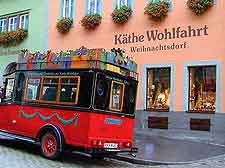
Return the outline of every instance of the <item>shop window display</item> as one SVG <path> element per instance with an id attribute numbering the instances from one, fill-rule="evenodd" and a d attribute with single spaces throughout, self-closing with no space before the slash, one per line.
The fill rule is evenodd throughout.
<path id="1" fill-rule="evenodd" d="M 170 68 L 152 68 L 147 70 L 147 110 L 152 111 L 169 111 L 170 101 Z"/>
<path id="2" fill-rule="evenodd" d="M 189 111 L 194 112 L 215 112 L 216 107 L 215 102 L 216 104 L 216 67 L 214 66 L 203 66 L 199 67 L 189 67 Z"/>

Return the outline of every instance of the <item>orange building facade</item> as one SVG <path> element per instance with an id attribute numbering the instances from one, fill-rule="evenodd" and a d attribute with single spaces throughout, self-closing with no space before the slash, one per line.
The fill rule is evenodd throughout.
<path id="1" fill-rule="evenodd" d="M 204 122 L 208 123 L 209 130 L 217 130 L 211 123 L 222 124 L 216 119 L 218 115 L 222 115 L 225 111 L 225 41 L 224 34 L 225 24 L 224 20 L 225 8 L 225 3 L 221 0 L 214 1 L 212 7 L 200 15 L 196 15 L 187 5 L 186 0 L 165 1 L 169 3 L 168 13 L 166 17 L 160 21 L 151 20 L 148 15 L 144 13 L 144 9 L 150 1 L 140 0 L 50 0 L 49 11 L 48 48 L 54 51 L 76 49 L 82 46 L 89 48 L 104 48 L 108 50 L 115 48 L 121 48 L 127 55 L 132 56 L 138 65 L 139 83 L 136 108 L 137 110 L 137 127 L 144 128 L 154 127 L 163 128 L 196 128 L 190 124 L 195 123 L 194 119 L 199 119 L 196 122 L 204 125 Z M 125 5 L 129 7 L 133 12 L 126 23 L 120 24 L 113 22 L 111 14 L 116 7 L 120 7 Z M 102 18 L 100 25 L 92 30 L 87 30 L 81 25 L 81 21 L 84 16 L 92 13 L 99 14 Z M 57 20 L 67 16 L 73 20 L 73 24 L 68 33 L 59 33 L 56 27 Z"/>

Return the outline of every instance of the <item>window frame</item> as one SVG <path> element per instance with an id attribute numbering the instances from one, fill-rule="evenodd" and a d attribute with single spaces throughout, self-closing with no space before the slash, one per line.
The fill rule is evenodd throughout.
<path id="1" fill-rule="evenodd" d="M 80 76 L 37 76 L 35 77 L 28 77 L 26 80 L 24 92 L 23 101 L 28 102 L 35 102 L 47 104 L 51 104 L 66 105 L 77 105 L 78 103 L 79 94 L 80 84 Z M 61 84 L 61 79 L 65 79 L 68 78 L 73 78 L 78 79 L 77 86 L 77 91 L 76 95 L 75 102 L 60 102 L 60 93 L 62 82 Z M 50 101 L 42 100 L 43 96 L 44 79 L 48 79 L 49 78 L 59 79 L 58 83 L 57 84 L 57 88 L 56 101 Z M 39 94 L 39 99 L 37 100 L 33 100 L 26 98 L 28 87 L 28 83 L 29 79 L 41 79 L 41 84 Z"/>
<path id="2" fill-rule="evenodd" d="M 66 4 L 67 0 L 62 0 L 62 17 L 65 18 L 73 18 L 73 10 L 74 0 L 69 0 L 69 16 L 66 16 L 67 10 L 66 11 L 67 7 Z"/>
<path id="3" fill-rule="evenodd" d="M 57 94 L 58 96 L 57 104 L 61 104 L 72 105 L 76 105 L 78 102 L 79 93 L 80 85 L 80 76 L 63 76 L 65 77 L 61 77 L 59 80 L 59 86 L 58 90 L 59 89 Z M 61 79 L 67 79 L 70 78 L 76 79 L 78 80 L 77 85 L 77 90 L 75 100 L 75 102 L 64 102 L 60 101 L 61 92 L 62 84 Z M 73 86 L 75 86 L 75 84 L 70 84 Z"/>
<path id="4" fill-rule="evenodd" d="M 16 82 L 14 78 L 6 78 L 4 89 L 4 96 L 3 94 L 4 100 L 11 100 L 13 97 L 15 85 L 15 81 Z M 7 89 L 11 80 L 13 81 L 13 83 L 10 97 L 7 97 Z"/>
<path id="5" fill-rule="evenodd" d="M 112 81 L 110 91 L 110 97 L 109 106 L 109 110 L 120 112 L 123 110 L 124 99 L 125 85 L 124 83 L 113 80 Z M 114 83 L 122 85 L 122 91 L 123 89 L 122 94 L 120 109 L 116 109 L 111 107 L 112 100 L 112 96 L 113 92 L 112 94 L 113 89 L 113 85 Z"/>
<path id="6" fill-rule="evenodd" d="M 29 26 L 30 16 L 29 12 L 21 12 L 21 13 L 0 17 L 0 21 L 2 21 L 2 19 L 5 23 L 5 31 L 4 29 L 4 25 L 1 29 L 0 27 L 0 32 L 8 32 L 17 31 L 19 27 L 20 28 L 27 30 L 28 30 Z M 25 17 L 25 20 L 24 24 L 22 27 L 21 24 L 22 17 Z M 15 30 L 12 30 L 10 26 L 13 26 L 11 25 L 15 25 Z M 13 18 L 13 24 L 10 23 L 10 22 Z M 26 19 L 26 17 L 27 17 L 29 18 Z M 15 21 L 16 19 L 16 23 Z"/>
<path id="7" fill-rule="evenodd" d="M 164 69 L 168 69 L 169 73 L 169 95 L 171 95 L 171 76 L 172 70 L 171 72 L 171 67 L 150 67 L 152 68 L 147 68 L 146 75 L 146 96 L 145 94 L 146 98 L 146 103 L 145 101 L 146 106 L 146 110 L 150 112 L 169 112 L 171 109 L 171 105 L 170 103 L 168 109 L 164 108 L 161 109 L 157 108 L 149 108 L 148 103 L 148 89 L 149 87 L 148 84 L 149 86 L 148 77 L 149 79 L 148 75 L 149 71 L 154 70 L 152 71 L 157 70 Z"/>
<path id="8" fill-rule="evenodd" d="M 6 32 L 7 31 L 7 18 L 0 18 L 0 20 L 2 22 L 2 26 L 0 26 L 0 34 L 1 32 Z M 5 28 L 4 28 L 4 25 L 5 25 Z M 5 24 L 4 24 L 5 23 Z"/>
<path id="9" fill-rule="evenodd" d="M 123 4 L 128 7 L 128 1 L 130 0 L 120 0 L 116 0 L 116 6 L 118 9 L 122 7 L 123 5 L 122 6 L 122 1 L 123 1 Z"/>
<path id="10" fill-rule="evenodd" d="M 86 0 L 86 6 L 87 4 L 86 8 L 87 7 L 86 11 L 87 9 L 87 15 L 97 14 L 101 15 L 101 11 L 100 10 L 102 9 L 99 9 L 102 2 L 100 1 L 102 0 Z M 94 1 L 94 9 L 91 8 L 91 2 Z"/>
<path id="11" fill-rule="evenodd" d="M 216 87 L 217 83 L 216 81 L 217 79 L 217 69 L 216 65 L 201 65 L 197 66 L 188 66 L 188 99 L 187 104 L 188 104 L 187 108 L 188 107 L 187 111 L 193 113 L 208 113 L 212 114 L 216 112 L 216 108 L 215 107 L 215 111 L 204 110 L 200 111 L 202 110 L 191 110 L 191 103 L 190 105 L 191 101 L 190 102 L 191 94 L 191 81 L 190 77 L 191 75 L 190 69 L 195 68 L 215 68 L 215 105 L 216 107 L 217 91 L 217 85 Z M 205 75 L 203 75 L 203 78 L 205 78 Z"/>
<path id="12" fill-rule="evenodd" d="M 29 15 L 28 13 L 24 14 L 19 15 L 19 28 L 21 28 L 27 30 L 29 25 Z M 22 27 L 21 23 L 22 24 L 21 20 L 22 22 L 22 17 L 24 17 L 24 22 Z M 26 20 L 27 15 L 28 17 Z M 25 26 L 27 25 L 27 27 Z M 28 24 L 27 24 L 27 23 L 28 23 Z"/>
<path id="13" fill-rule="evenodd" d="M 23 101 L 28 102 L 39 102 L 40 100 L 40 95 L 41 97 L 40 93 L 42 92 L 40 92 L 42 88 L 43 78 L 41 77 L 30 77 L 29 79 L 29 77 L 26 79 L 24 92 Z M 39 93 L 39 99 L 37 100 L 28 99 L 26 96 L 27 96 L 28 85 L 29 83 L 28 84 L 29 80 L 30 79 L 40 79 L 40 83 L 41 85 Z"/>
<path id="14" fill-rule="evenodd" d="M 17 29 L 18 21 L 18 16 L 11 16 L 13 17 L 9 17 L 8 20 L 8 30 L 9 32 L 14 31 L 18 30 Z M 15 30 L 11 30 L 11 25 L 13 25 L 13 28 L 15 24 Z M 11 20 L 13 20 L 13 24 L 11 24 Z M 15 20 L 16 20 L 16 21 L 15 22 Z"/>

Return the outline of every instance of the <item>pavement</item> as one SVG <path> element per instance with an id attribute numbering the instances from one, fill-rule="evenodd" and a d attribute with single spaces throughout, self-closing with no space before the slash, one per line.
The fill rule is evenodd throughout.
<path id="1" fill-rule="evenodd" d="M 115 158 L 136 164 L 151 165 L 186 165 L 195 164 L 199 162 L 206 161 L 211 159 L 220 157 L 224 158 L 225 154 L 225 139 L 220 139 L 225 135 L 222 133 L 213 135 L 212 133 L 195 131 L 190 131 L 184 132 L 186 131 L 172 130 L 173 131 L 165 130 L 149 130 L 149 132 L 138 130 L 135 131 L 134 139 L 135 145 L 139 148 L 138 152 L 135 157 L 125 154 L 121 154 L 115 157 Z M 225 164 L 224 159 L 222 159 L 224 164 L 222 168 L 225 168 Z"/>
<path id="2" fill-rule="evenodd" d="M 120 155 L 115 158 L 106 158 L 103 160 L 97 160 L 87 156 L 83 155 L 68 153 L 65 154 L 62 159 L 55 161 L 48 160 L 40 156 L 39 148 L 37 146 L 10 139 L 4 137 L 0 137 L 0 168 L 51 168 L 78 168 L 105 167 L 113 168 L 117 167 L 119 168 L 123 167 L 134 168 L 225 168 L 225 163 L 224 144 L 215 144 L 219 142 L 223 143 L 224 140 L 218 140 L 223 136 L 222 134 L 218 136 L 214 135 L 209 138 L 207 133 L 201 132 L 185 132 L 162 130 L 139 131 L 135 130 L 135 143 L 139 148 L 139 152 L 135 158 L 128 155 Z"/>

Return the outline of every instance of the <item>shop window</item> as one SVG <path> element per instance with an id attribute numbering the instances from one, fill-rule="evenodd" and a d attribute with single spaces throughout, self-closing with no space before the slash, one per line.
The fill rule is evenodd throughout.
<path id="1" fill-rule="evenodd" d="M 0 32 L 5 32 L 7 29 L 7 20 L 5 19 L 0 19 Z"/>
<path id="2" fill-rule="evenodd" d="M 27 30 L 28 29 L 29 19 L 29 15 L 27 14 L 23 15 L 21 15 L 20 18 L 19 24 L 19 28 L 26 29 Z"/>
<path id="3" fill-rule="evenodd" d="M 27 84 L 25 96 L 25 99 L 34 100 L 39 100 L 39 95 L 40 91 L 41 79 L 39 78 L 35 78 L 37 79 L 33 78 L 33 80 L 31 77 L 29 80 L 28 78 Z"/>
<path id="4" fill-rule="evenodd" d="M 145 100 L 147 100 L 146 104 L 147 106 L 147 110 L 152 111 L 169 111 L 170 101 L 170 68 L 152 68 L 147 70 L 147 95 L 146 93 L 147 99 Z"/>
<path id="5" fill-rule="evenodd" d="M 87 15 L 96 14 L 102 15 L 101 14 L 101 0 L 86 0 L 87 10 Z"/>
<path id="6" fill-rule="evenodd" d="M 189 67 L 189 111 L 200 112 L 215 112 L 216 108 L 216 66 L 201 66 L 199 67 Z"/>
<path id="7" fill-rule="evenodd" d="M 123 106 L 124 89 L 124 84 L 119 82 L 113 81 L 112 82 L 111 89 L 110 104 L 110 108 L 109 108 L 110 110 L 121 111 Z"/>
<path id="8" fill-rule="evenodd" d="M 73 12 L 74 0 L 63 0 L 62 9 L 63 7 L 62 12 L 62 16 L 65 18 L 73 18 Z"/>
<path id="9" fill-rule="evenodd" d="M 79 88 L 80 78 L 78 77 L 74 78 L 61 78 L 61 82 L 60 95 L 60 102 L 68 103 L 77 104 L 78 98 Z"/>
<path id="10" fill-rule="evenodd" d="M 42 96 L 41 100 L 48 101 L 52 101 L 56 102 L 58 87 L 58 85 L 59 79 L 55 78 L 44 78 L 43 85 L 43 89 Z"/>

